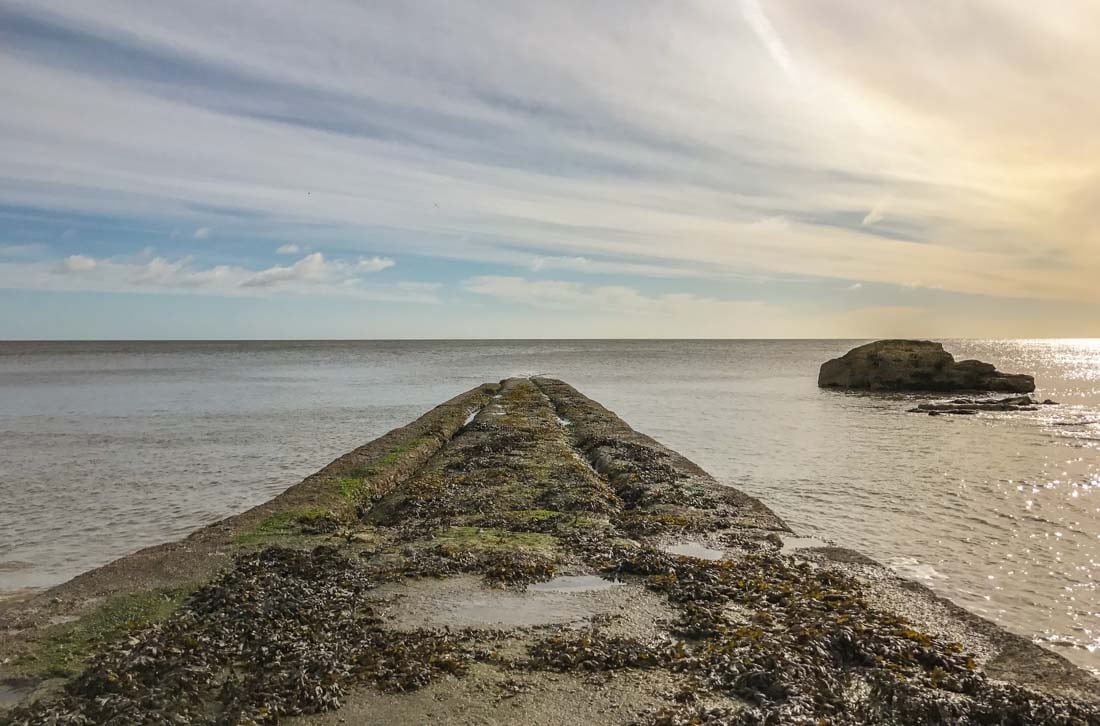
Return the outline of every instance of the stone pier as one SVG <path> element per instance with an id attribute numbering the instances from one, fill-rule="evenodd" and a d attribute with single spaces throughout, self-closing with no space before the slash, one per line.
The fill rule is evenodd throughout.
<path id="1" fill-rule="evenodd" d="M 482 385 L 344 456 L 264 505 L 196 532 L 185 540 L 144 550 L 33 597 L 0 605 L 0 721 L 18 724 L 76 723 L 721 724 L 1100 723 L 1100 683 L 1059 656 L 977 617 L 851 550 L 806 542 L 758 500 L 727 486 L 562 381 L 535 377 Z"/>

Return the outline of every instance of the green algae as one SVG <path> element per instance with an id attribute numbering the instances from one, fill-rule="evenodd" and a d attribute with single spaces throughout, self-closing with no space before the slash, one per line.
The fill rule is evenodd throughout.
<path id="1" fill-rule="evenodd" d="M 530 526 L 539 526 L 551 520 L 562 517 L 563 513 L 557 510 L 539 509 L 530 509 L 528 510 L 515 510 L 504 512 L 497 516 L 502 520 L 514 524 L 516 528 L 520 528 Z M 505 527 L 511 530 L 512 527 Z"/>
<path id="2" fill-rule="evenodd" d="M 341 479 L 336 482 L 337 490 L 341 497 L 351 500 L 356 500 L 364 498 L 365 492 L 369 487 L 369 483 L 367 479 L 349 477 Z"/>
<path id="3" fill-rule="evenodd" d="M 238 534 L 234 539 L 234 543 L 240 545 L 252 545 L 265 542 L 272 538 L 299 535 L 309 535 L 334 531 L 338 525 L 336 517 L 327 509 L 317 507 L 283 511 L 269 516 L 252 529 Z"/>
<path id="4" fill-rule="evenodd" d="M 366 466 L 355 469 L 348 475 L 352 478 L 361 479 L 378 475 L 396 463 L 406 454 L 425 443 L 437 441 L 435 437 L 430 435 L 421 435 L 395 447 Z"/>
<path id="5" fill-rule="evenodd" d="M 536 532 L 560 535 L 567 534 L 579 529 L 605 528 L 608 524 L 605 518 L 566 511 L 543 509 L 523 510 L 503 511 L 498 513 L 479 515 L 467 518 L 460 523 L 485 528 L 502 529 L 514 532 Z"/>
<path id="6" fill-rule="evenodd" d="M 56 699 L 22 706 L 10 714 L 12 724 L 168 724 L 272 724 L 286 717 L 338 708 L 348 688 L 356 683 L 368 683 L 383 691 L 399 693 L 418 689 L 445 675 L 462 675 L 474 657 L 461 634 L 425 631 L 404 633 L 386 630 L 370 595 L 375 584 L 364 571 L 329 546 L 308 552 L 273 547 L 243 555 L 232 570 L 197 590 L 160 626 L 132 630 L 128 638 L 104 645 Z"/>
<path id="7" fill-rule="evenodd" d="M 466 526 L 446 528 L 435 533 L 430 544 L 466 550 L 515 550 L 533 553 L 549 553 L 557 548 L 557 539 L 552 535 L 536 532 L 519 532 L 500 529 Z"/>
<path id="8" fill-rule="evenodd" d="M 394 465 L 399 463 L 406 455 L 427 443 L 438 442 L 438 438 L 430 433 L 415 437 L 404 443 L 398 445 L 368 464 L 351 470 L 346 477 L 338 479 L 335 484 L 337 493 L 344 499 L 355 501 L 364 501 L 372 498 L 379 493 L 377 486 L 373 479 L 388 472 Z"/>
<path id="9" fill-rule="evenodd" d="M 55 677 L 70 677 L 80 670 L 91 653 L 106 645 L 117 641 L 130 632 L 167 619 L 177 610 L 194 587 L 182 587 L 155 590 L 116 596 L 74 622 L 51 627 L 33 651 L 17 658 L 13 670 L 21 677 L 37 680 Z"/>

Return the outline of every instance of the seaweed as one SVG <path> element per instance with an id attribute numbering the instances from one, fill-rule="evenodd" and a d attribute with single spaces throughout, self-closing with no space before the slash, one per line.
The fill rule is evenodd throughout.
<path id="1" fill-rule="evenodd" d="M 859 581 L 832 566 L 782 554 L 775 534 L 733 525 L 747 498 L 729 494 L 561 383 L 540 383 L 554 398 L 551 404 L 531 382 L 513 381 L 501 388 L 501 398 L 416 471 L 381 498 L 369 482 L 376 473 L 419 444 L 417 438 L 335 484 L 342 495 L 358 501 L 372 527 L 325 539 L 344 548 L 296 549 L 343 525 L 328 509 L 297 509 L 272 515 L 236 538 L 236 544 L 287 545 L 245 550 L 228 571 L 192 593 L 161 593 L 131 609 L 111 603 L 47 643 L 42 663 L 65 662 L 64 674 L 83 668 L 56 699 L 18 708 L 9 715 L 13 723 L 260 723 L 337 708 L 357 684 L 399 694 L 426 686 L 442 676 L 462 677 L 476 660 L 508 671 L 501 698 L 530 690 L 511 675 L 519 671 L 573 673 L 598 682 L 624 670 L 658 671 L 681 686 L 668 705 L 637 716 L 638 725 L 831 723 L 1100 724 L 1100 708 L 986 678 L 963 647 L 871 605 Z M 559 569 L 593 571 L 646 588 L 673 609 L 652 632 L 615 630 L 616 614 L 594 619 L 586 631 L 535 631 L 525 658 L 515 660 L 485 646 L 496 636 L 474 630 L 401 632 L 385 628 L 376 585 L 408 579 L 480 574 L 488 587 L 516 587 L 552 578 Z M 676 533 L 714 531 L 735 558 L 713 561 L 671 555 L 654 547 Z M 79 656 L 69 659 L 48 654 L 67 645 Z M 555 416 L 566 415 L 573 424 L 564 428 Z"/>
<path id="2" fill-rule="evenodd" d="M 467 651 L 462 634 L 428 631 L 405 633 L 384 630 L 369 594 L 374 585 L 365 572 L 328 547 L 318 547 L 310 553 L 274 547 L 242 556 L 231 571 L 196 591 L 173 617 L 135 632 L 124 640 L 102 649 L 56 701 L 22 707 L 9 714 L 12 724 L 131 722 L 135 723 L 272 723 L 282 716 L 317 712 L 338 707 L 351 683 L 368 681 L 385 690 L 404 691 L 420 688 L 442 673 L 461 673 L 473 656 Z"/>
<path id="3" fill-rule="evenodd" d="M 903 618 L 871 607 L 863 597 L 861 584 L 843 574 L 778 554 L 748 554 L 735 561 L 710 561 L 674 556 L 649 548 L 620 551 L 614 573 L 644 576 L 647 588 L 663 593 L 682 610 L 677 628 L 698 640 L 685 655 L 671 662 L 669 668 L 695 676 L 703 688 L 738 697 L 751 705 L 726 721 L 737 724 L 813 722 L 847 723 L 1082 724 L 1100 718 L 1100 708 L 996 682 L 976 671 L 974 662 L 960 646 L 916 629 Z M 680 711 L 664 711 L 648 723 L 694 723 L 696 706 L 685 705 Z M 732 606 L 747 619 L 741 623 L 732 622 L 728 614 Z"/>
<path id="4" fill-rule="evenodd" d="M 328 509 L 314 507 L 310 508 L 287 510 L 270 515 L 251 529 L 240 533 L 233 539 L 237 545 L 251 545 L 268 542 L 271 538 L 299 535 L 312 535 L 332 533 L 340 528 L 340 520 Z"/>
<path id="5" fill-rule="evenodd" d="M 134 630 L 165 619 L 174 613 L 191 588 L 179 587 L 158 589 L 114 597 L 74 622 L 53 626 L 33 650 L 17 659 L 14 670 L 26 678 L 66 677 L 77 673 L 88 657 L 95 649 L 122 639 Z"/>
<path id="6" fill-rule="evenodd" d="M 529 667 L 560 671 L 605 671 L 629 668 L 655 668 L 670 663 L 683 653 L 674 646 L 657 647 L 634 638 L 604 635 L 597 629 L 582 634 L 569 636 L 555 635 L 538 641 L 529 648 Z"/>

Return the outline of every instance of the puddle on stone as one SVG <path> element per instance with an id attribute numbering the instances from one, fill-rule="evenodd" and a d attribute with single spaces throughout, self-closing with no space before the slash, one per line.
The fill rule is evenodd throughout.
<path id="1" fill-rule="evenodd" d="M 26 688 L 18 687 L 6 684 L 0 684 L 0 706 L 4 706 L 8 707 L 17 705 L 19 703 L 31 693 L 31 688 Z"/>
<path id="2" fill-rule="evenodd" d="M 833 545 L 826 541 L 818 538 L 811 537 L 782 536 L 782 551 L 788 551 L 824 547 L 832 547 Z"/>
<path id="3" fill-rule="evenodd" d="M 571 603 L 501 597 L 470 598 L 452 603 L 442 604 L 433 619 L 436 624 L 457 627 L 495 626 L 507 628 L 569 623 L 584 620 L 595 614 L 592 609 Z"/>
<path id="4" fill-rule="evenodd" d="M 567 593 L 587 592 L 607 590 L 623 584 L 609 580 L 597 575 L 577 575 L 575 576 L 560 576 L 546 582 L 534 583 L 527 586 L 527 591 L 532 592 Z"/>
<path id="5" fill-rule="evenodd" d="M 662 547 L 662 550 L 668 553 L 680 556 L 684 556 L 707 560 L 718 560 L 723 559 L 725 555 L 723 551 L 707 547 L 701 543 L 694 541 L 687 541 L 673 544 Z"/>
<path id="6" fill-rule="evenodd" d="M 567 427 L 572 425 L 572 422 L 568 419 L 560 416 L 556 416 L 558 423 L 563 427 Z"/>
<path id="7" fill-rule="evenodd" d="M 578 597 L 576 593 L 586 593 L 587 589 L 551 590 L 524 592 L 485 589 L 477 578 L 459 577 L 443 581 L 412 582 L 400 587 L 382 587 L 376 592 L 383 596 L 391 594 L 399 596 L 392 603 L 388 626 L 398 630 L 442 627 L 461 628 L 465 627 L 506 629 L 547 625 L 562 625 L 583 624 L 592 617 L 616 607 L 614 601 L 585 596 Z M 614 583 L 603 581 L 607 587 Z"/>

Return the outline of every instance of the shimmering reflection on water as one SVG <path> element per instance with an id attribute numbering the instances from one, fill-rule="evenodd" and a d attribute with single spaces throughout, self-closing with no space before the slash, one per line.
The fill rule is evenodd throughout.
<path id="1" fill-rule="evenodd" d="M 1036 373 L 1041 395 L 1063 403 L 1033 412 L 995 413 L 956 418 L 905 414 L 906 397 L 846 395 L 815 388 L 819 362 L 846 351 L 855 341 L 542 341 L 534 342 L 0 344 L 0 590 L 47 586 L 142 546 L 182 536 L 195 527 L 264 500 L 341 453 L 417 415 L 441 400 L 484 380 L 537 373 L 560 376 L 730 483 L 762 498 L 803 534 L 860 550 L 1012 629 L 1041 639 L 1080 664 L 1100 666 L 1100 341 L 949 341 L 955 355 L 991 361 L 1006 370 Z"/>

